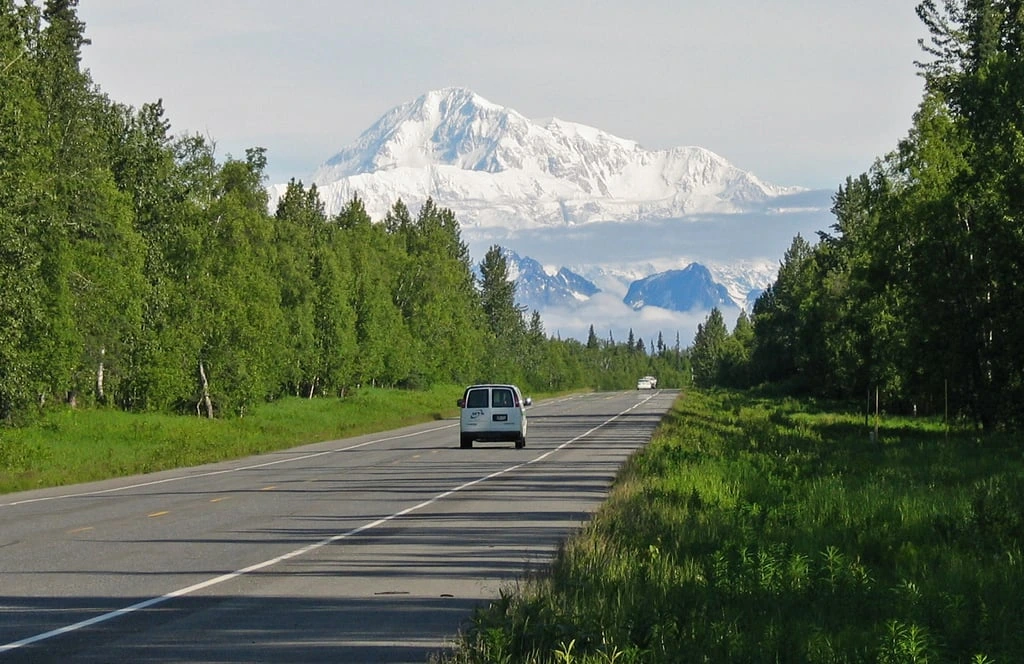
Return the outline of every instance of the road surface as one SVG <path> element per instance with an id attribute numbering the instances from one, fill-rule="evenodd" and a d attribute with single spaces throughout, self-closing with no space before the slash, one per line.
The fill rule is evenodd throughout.
<path id="1" fill-rule="evenodd" d="M 530 408 L 527 448 L 517 451 L 511 443 L 476 443 L 472 450 L 459 449 L 458 420 L 444 420 L 379 434 L 326 442 L 230 462 L 55 489 L 0 495 L 0 662 L 423 662 L 451 642 L 474 610 L 526 573 L 547 567 L 559 544 L 601 504 L 622 462 L 645 443 L 678 394 L 670 389 L 587 394 L 540 402 Z"/>

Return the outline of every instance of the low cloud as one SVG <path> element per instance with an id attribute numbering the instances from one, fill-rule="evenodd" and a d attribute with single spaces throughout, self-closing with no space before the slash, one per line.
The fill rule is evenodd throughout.
<path id="1" fill-rule="evenodd" d="M 793 198 L 789 211 L 722 215 L 705 215 L 681 219 L 594 223 L 516 231 L 468 229 L 462 233 L 476 262 L 480 260 L 490 246 L 497 244 L 534 259 L 551 268 L 566 267 L 591 278 L 604 271 L 597 285 L 604 290 L 577 307 L 540 310 L 546 334 L 586 341 L 591 324 L 600 340 L 626 341 L 630 330 L 649 345 L 661 334 L 665 345 L 674 346 L 677 332 L 683 349 L 691 345 L 698 325 L 706 321 L 709 311 L 676 312 L 651 306 L 636 311 L 622 301 L 630 280 L 696 262 L 710 267 L 743 269 L 752 264 L 769 264 L 777 268 L 797 233 L 815 245 L 818 231 L 827 230 L 835 220 L 824 206 L 829 193 L 809 192 Z M 721 311 L 731 332 L 741 310 L 728 308 Z"/>
<path id="2" fill-rule="evenodd" d="M 615 295 L 608 293 L 599 293 L 575 309 L 550 309 L 540 311 L 545 331 L 548 337 L 571 338 L 586 342 L 591 324 L 598 339 L 605 341 L 611 338 L 618 343 L 626 341 L 631 329 L 636 339 L 643 339 L 649 349 L 652 342 L 656 343 L 660 332 L 665 345 L 674 347 L 678 335 L 681 347 L 686 348 L 691 345 L 698 325 L 707 319 L 708 311 L 677 312 L 650 306 L 635 311 Z M 731 330 L 739 313 L 739 309 L 730 309 L 722 312 Z"/>
<path id="3" fill-rule="evenodd" d="M 800 234 L 812 244 L 817 241 L 817 231 L 828 229 L 835 221 L 828 209 L 829 191 L 803 193 L 793 199 L 791 211 L 711 215 L 698 215 L 681 219 L 645 220 L 626 222 L 596 222 L 579 225 L 537 228 L 514 231 L 503 229 L 464 229 L 463 236 L 476 260 L 480 259 L 491 245 L 498 244 L 535 259 L 546 265 L 617 264 L 628 262 L 652 262 L 684 256 L 696 261 L 729 262 L 745 259 L 762 259 L 781 260 L 796 234 Z"/>

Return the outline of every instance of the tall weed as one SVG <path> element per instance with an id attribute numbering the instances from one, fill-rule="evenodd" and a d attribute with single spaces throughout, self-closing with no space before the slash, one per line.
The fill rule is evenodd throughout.
<path id="1" fill-rule="evenodd" d="M 606 662 L 609 655 L 646 662 L 1024 662 L 1024 569 L 1021 548 L 1024 513 L 1024 461 L 1017 446 L 996 438 L 979 443 L 973 431 L 947 434 L 938 422 L 897 418 L 882 422 L 876 443 L 859 415 L 792 400 L 773 402 L 738 393 L 687 393 L 667 416 L 652 442 L 627 462 L 606 504 L 579 535 L 566 543 L 549 572 L 520 587 L 493 611 L 482 610 L 477 625 L 506 632 L 508 662 Z M 471 641 L 481 637 L 477 628 L 447 662 L 477 661 Z"/>

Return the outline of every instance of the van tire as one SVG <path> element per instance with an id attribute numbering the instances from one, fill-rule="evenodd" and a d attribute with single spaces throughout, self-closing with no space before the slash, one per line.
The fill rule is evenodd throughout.
<path id="1" fill-rule="evenodd" d="M 472 448 L 473 444 L 473 436 L 465 434 L 460 434 L 460 447 L 463 449 L 468 449 Z"/>
<path id="2" fill-rule="evenodd" d="M 521 449 L 525 447 L 526 443 L 525 436 L 521 436 L 515 440 L 515 449 Z"/>

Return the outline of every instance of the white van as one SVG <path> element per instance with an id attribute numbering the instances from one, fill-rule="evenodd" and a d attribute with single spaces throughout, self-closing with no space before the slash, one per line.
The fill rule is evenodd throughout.
<path id="1" fill-rule="evenodd" d="M 472 448 L 474 440 L 489 441 L 514 441 L 516 449 L 526 447 L 527 419 L 524 407 L 531 405 L 532 401 L 529 397 L 524 398 L 517 386 L 509 384 L 486 384 L 467 387 L 462 398 L 457 401 L 460 408 L 460 448 Z"/>

